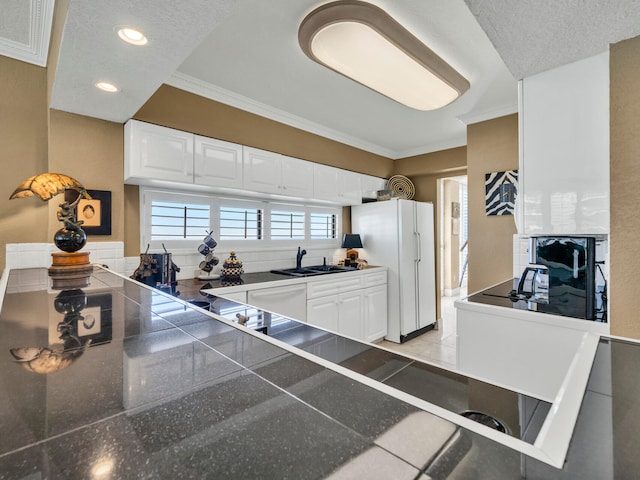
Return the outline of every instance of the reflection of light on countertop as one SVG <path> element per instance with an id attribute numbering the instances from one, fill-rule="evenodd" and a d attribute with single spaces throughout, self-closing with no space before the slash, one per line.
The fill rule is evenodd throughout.
<path id="1" fill-rule="evenodd" d="M 109 477 L 113 471 L 114 463 L 112 459 L 101 459 L 91 467 L 91 479 L 101 479 Z"/>

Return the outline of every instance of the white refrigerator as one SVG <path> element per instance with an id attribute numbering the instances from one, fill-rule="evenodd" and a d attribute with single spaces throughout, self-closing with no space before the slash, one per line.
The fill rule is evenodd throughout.
<path id="1" fill-rule="evenodd" d="M 360 234 L 363 246 L 360 256 L 367 260 L 369 264 L 388 267 L 388 333 L 385 338 L 390 341 L 401 343 L 433 328 L 436 321 L 436 297 L 434 214 L 433 204 L 395 198 L 390 200 L 368 203 L 352 207 L 352 232 Z"/>

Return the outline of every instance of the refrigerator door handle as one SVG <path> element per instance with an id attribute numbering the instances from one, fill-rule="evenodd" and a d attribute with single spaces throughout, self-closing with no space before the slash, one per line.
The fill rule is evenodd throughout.
<path id="1" fill-rule="evenodd" d="M 417 231 L 413 233 L 416 235 L 417 245 L 417 262 L 420 262 L 422 258 L 421 251 L 421 236 L 420 232 L 417 232 Z"/>

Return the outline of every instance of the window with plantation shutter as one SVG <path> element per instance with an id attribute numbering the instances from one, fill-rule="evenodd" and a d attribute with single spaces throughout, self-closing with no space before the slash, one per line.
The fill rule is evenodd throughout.
<path id="1" fill-rule="evenodd" d="M 223 197 L 205 193 L 190 193 L 179 191 L 161 190 L 155 187 L 140 186 L 140 250 L 159 251 L 163 248 L 182 254 L 190 254 L 197 251 L 205 236 L 211 233 L 218 243 L 215 251 L 220 252 L 241 249 L 246 251 L 279 250 L 294 248 L 299 245 L 322 248 L 337 248 L 341 234 L 341 207 L 298 204 L 227 196 Z"/>
<path id="2" fill-rule="evenodd" d="M 270 217 L 270 226 L 271 224 L 270 235 L 271 239 L 275 240 L 282 239 L 305 239 L 305 215 L 304 211 L 294 211 L 272 210 Z"/>
<path id="3" fill-rule="evenodd" d="M 309 217 L 310 219 L 310 239 L 335 239 L 337 235 L 337 223 L 336 214 L 328 213 L 311 213 Z"/>
<path id="4" fill-rule="evenodd" d="M 259 240 L 263 238 L 263 210 L 256 208 L 249 208 L 226 206 L 220 206 L 219 231 L 219 238 L 222 240 Z"/>
<path id="5" fill-rule="evenodd" d="M 154 200 L 151 204 L 151 240 L 160 240 L 198 239 L 209 229 L 210 221 L 210 206 L 189 203 Z"/>

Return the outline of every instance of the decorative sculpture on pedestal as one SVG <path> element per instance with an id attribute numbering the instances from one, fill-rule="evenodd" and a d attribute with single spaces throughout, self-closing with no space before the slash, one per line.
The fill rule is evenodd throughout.
<path id="1" fill-rule="evenodd" d="M 77 220 L 75 208 L 82 198 L 91 199 L 84 186 L 73 178 L 63 174 L 55 173 L 45 173 L 30 177 L 19 185 L 10 197 L 12 199 L 36 196 L 45 202 L 61 193 L 65 193 L 65 201 L 59 204 L 60 208 L 57 213 L 57 218 L 63 225 L 54 235 L 54 243 L 62 252 L 52 252 L 53 261 L 48 273 L 53 278 L 53 288 L 81 287 L 88 285 L 90 275 L 93 269 L 89 261 L 89 252 L 78 252 L 86 243 L 87 237 L 81 226 L 83 222 Z"/>

